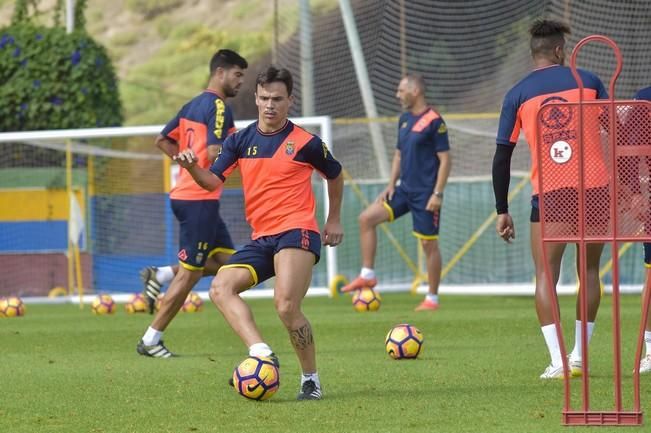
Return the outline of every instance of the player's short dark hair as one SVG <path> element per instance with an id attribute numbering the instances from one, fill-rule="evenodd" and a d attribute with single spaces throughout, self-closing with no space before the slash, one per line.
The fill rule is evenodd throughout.
<path id="1" fill-rule="evenodd" d="M 212 76 L 218 68 L 229 69 L 235 66 L 245 69 L 248 67 L 248 63 L 244 58 L 234 51 L 227 49 L 220 49 L 215 53 L 211 59 L 210 64 L 210 75 Z"/>
<path id="2" fill-rule="evenodd" d="M 290 71 L 284 68 L 277 68 L 274 66 L 269 66 L 266 70 L 262 72 L 257 76 L 256 83 L 256 88 L 258 85 L 263 86 L 269 84 L 273 82 L 281 82 L 285 84 L 287 89 L 288 95 L 291 96 L 293 88 L 293 79 Z"/>
<path id="3" fill-rule="evenodd" d="M 408 73 L 403 76 L 403 79 L 406 79 L 409 84 L 413 86 L 416 86 L 424 95 L 426 92 L 426 87 L 425 82 L 422 76 L 422 75 L 412 73 Z"/>
<path id="4" fill-rule="evenodd" d="M 551 55 L 556 47 L 565 43 L 565 35 L 571 33 L 569 26 L 561 22 L 552 20 L 539 19 L 534 21 L 529 30 L 531 37 L 530 46 L 531 52 L 533 56 L 542 55 Z"/>

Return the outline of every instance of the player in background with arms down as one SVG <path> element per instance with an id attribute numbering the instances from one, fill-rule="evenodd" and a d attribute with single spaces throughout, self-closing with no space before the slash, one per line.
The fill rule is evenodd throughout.
<path id="1" fill-rule="evenodd" d="M 446 124 L 440 114 L 427 104 L 425 97 L 425 84 L 420 76 L 408 74 L 400 81 L 396 95 L 405 111 L 400 117 L 398 127 L 398 140 L 392 163 L 389 184 L 371 204 L 359 215 L 360 241 L 362 256 L 362 267 L 359 276 L 342 288 L 342 292 L 348 292 L 366 287 L 373 288 L 377 283 L 374 267 L 377 245 L 377 226 L 387 221 L 391 222 L 409 212 L 412 212 L 413 234 L 419 239 L 425 253 L 429 290 L 424 300 L 416 307 L 416 311 L 433 311 L 439 308 L 438 290 L 441 274 L 441 257 L 438 241 L 441 209 L 445 188 L 451 168 L 448 137 Z"/>
<path id="2" fill-rule="evenodd" d="M 242 176 L 246 218 L 253 229 L 252 241 L 234 254 L 213 279 L 210 290 L 211 299 L 248 348 L 250 356 L 270 357 L 278 366 L 278 360 L 256 326 L 250 307 L 240 298 L 239 294 L 275 275 L 274 302 L 279 317 L 286 328 L 302 369 L 301 386 L 297 400 L 318 400 L 323 396 L 317 369 L 314 338 L 311 325 L 301 310 L 301 304 L 311 282 L 312 268 L 319 260 L 321 243 L 332 246 L 338 245 L 343 237 L 340 215 L 343 190 L 342 166 L 335 160 L 322 140 L 289 121 L 287 117 L 293 99 L 292 94 L 293 82 L 289 71 L 271 66 L 258 76 L 256 82 L 256 103 L 259 113 L 258 121 L 230 137 L 225 141 L 220 155 L 209 170 L 199 166 L 193 150 L 186 150 L 175 158 L 202 187 L 212 191 L 221 185 L 232 166 L 238 165 Z M 321 234 L 315 217 L 316 206 L 310 178 L 315 169 L 327 179 L 329 203 L 329 213 Z"/>
<path id="3" fill-rule="evenodd" d="M 152 312 L 162 284 L 171 280 L 168 290 L 154 319 L 137 346 L 137 352 L 145 356 L 167 358 L 174 355 L 165 347 L 162 339 L 163 333 L 180 309 L 189 293 L 202 276 L 215 274 L 235 250 L 229 233 L 219 214 L 221 186 L 212 191 L 206 191 L 194 182 L 191 175 L 182 168 L 177 183 L 170 193 L 172 210 L 180 225 L 178 258 L 180 265 L 157 268 L 147 268 L 141 272 L 145 285 L 145 294 Z M 247 61 L 234 51 L 223 49 L 215 53 L 210 62 L 210 76 L 208 87 L 184 106 L 166 126 L 156 140 L 157 147 L 170 158 L 187 149 L 191 149 L 197 157 L 199 166 L 207 168 L 217 156 L 221 145 L 228 135 L 236 130 L 230 108 L 224 103 L 227 98 L 236 96 L 242 84 L 245 70 L 248 66 Z"/>
<path id="4" fill-rule="evenodd" d="M 651 309 L 647 318 L 647 322 L 644 336 L 646 351 L 646 356 L 641 359 L 640 364 L 640 373 L 644 374 L 651 373 Z M 632 206 L 642 209 L 646 218 L 644 221 L 647 232 L 651 230 L 649 218 L 650 207 L 649 206 L 648 200 L 639 200 L 638 203 L 633 203 Z M 645 268 L 647 269 L 651 268 L 651 243 L 644 242 L 643 246 L 644 250 L 644 260 Z M 635 94 L 634 99 L 651 101 L 651 86 L 642 89 Z M 646 161 L 651 171 L 651 157 L 646 157 Z M 649 281 L 645 281 L 645 290 Z M 643 197 L 639 193 L 638 198 Z M 644 299 L 644 291 L 641 299 Z"/>
<path id="5" fill-rule="evenodd" d="M 562 23 L 549 20 L 536 20 L 530 28 L 530 45 L 535 69 L 512 88 L 505 96 L 501 112 L 492 172 L 497 214 L 496 232 L 508 244 L 515 238 L 515 227 L 508 210 L 508 192 L 510 180 L 510 165 L 512 153 L 522 129 L 531 152 L 532 210 L 530 219 L 531 247 L 536 274 L 535 293 L 536 311 L 552 362 L 541 375 L 540 379 L 560 379 L 564 378 L 560 348 L 552 314 L 553 297 L 549 297 L 541 248 L 537 159 L 538 139 L 536 135 L 537 112 L 540 106 L 553 101 L 578 101 L 579 95 L 578 87 L 569 67 L 564 66 L 565 56 L 565 35 L 570 33 L 570 29 Z M 587 328 L 589 341 L 594 329 L 594 324 L 600 302 L 599 263 L 604 244 L 588 244 L 587 249 L 587 269 L 588 319 Z M 586 178 L 588 203 L 608 200 L 608 173 L 602 158 L 596 155 L 600 150 L 586 148 L 585 157 L 594 167 Z M 559 214 L 559 221 L 563 221 L 564 209 L 571 203 L 577 204 L 577 191 L 575 185 L 553 185 L 551 190 L 545 189 L 545 200 L 557 199 L 557 205 L 547 210 L 550 215 L 555 211 Z M 581 326 L 579 311 L 579 300 L 577 296 L 575 331 L 575 345 L 569 357 L 571 376 L 576 377 L 582 375 Z M 600 79 L 590 72 L 579 70 L 585 88 L 583 97 L 588 100 L 607 98 L 606 92 Z M 546 248 L 554 286 L 558 283 L 562 257 L 566 243 L 547 243 Z M 572 131 L 563 131 L 565 119 L 550 119 L 555 132 L 571 135 Z M 567 138 L 571 146 L 576 146 L 576 139 Z"/>

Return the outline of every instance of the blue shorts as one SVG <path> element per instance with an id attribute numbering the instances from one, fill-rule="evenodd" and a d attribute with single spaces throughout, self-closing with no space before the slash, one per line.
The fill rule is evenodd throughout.
<path id="1" fill-rule="evenodd" d="M 408 212 L 412 212 L 413 230 L 414 235 L 418 238 L 428 240 L 433 240 L 438 238 L 440 219 L 440 212 L 433 212 L 426 210 L 426 206 L 432 193 L 428 191 L 418 192 L 408 192 L 399 185 L 395 190 L 392 199 L 383 203 L 390 215 L 389 219 L 390 223 Z"/>
<path id="2" fill-rule="evenodd" d="M 644 260 L 646 267 L 651 267 L 651 243 L 646 243 L 646 242 L 642 245 L 644 245 Z"/>
<path id="3" fill-rule="evenodd" d="M 294 229 L 276 235 L 264 236 L 257 239 L 253 240 L 231 256 L 227 264 L 221 268 L 238 267 L 248 268 L 254 280 L 254 286 L 274 276 L 275 276 L 274 257 L 280 250 L 288 248 L 298 248 L 312 252 L 315 256 L 315 264 L 318 263 L 320 257 L 321 241 L 320 234 L 313 231 L 302 229 Z"/>
<path id="4" fill-rule="evenodd" d="M 557 190 L 549 191 L 544 194 L 546 209 L 546 222 L 558 222 L 571 224 L 575 226 L 578 225 L 578 191 L 574 188 L 563 188 Z M 607 187 L 585 189 L 585 212 L 589 219 L 589 225 L 602 227 L 608 225 L 610 217 L 608 210 L 610 201 L 609 191 Z M 533 195 L 531 201 L 532 210 L 530 216 L 530 222 L 540 222 L 540 204 L 538 195 Z"/>
<path id="5" fill-rule="evenodd" d="M 219 200 L 171 200 L 172 210 L 180 225 L 179 236 L 179 250 L 177 255 L 181 265 L 190 270 L 202 270 L 208 257 L 220 252 L 232 254 L 235 250 L 231 237 L 219 213 Z"/>

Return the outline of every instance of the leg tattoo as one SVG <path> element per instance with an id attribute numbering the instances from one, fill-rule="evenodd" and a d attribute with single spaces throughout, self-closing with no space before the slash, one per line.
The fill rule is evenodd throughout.
<path id="1" fill-rule="evenodd" d="M 308 346 L 313 344 L 313 335 L 309 322 L 295 330 L 292 330 L 289 332 L 291 341 L 295 348 L 299 350 L 305 350 Z"/>

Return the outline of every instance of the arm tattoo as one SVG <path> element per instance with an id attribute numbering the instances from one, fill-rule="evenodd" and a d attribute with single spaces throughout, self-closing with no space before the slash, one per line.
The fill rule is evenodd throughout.
<path id="1" fill-rule="evenodd" d="M 313 336 L 311 327 L 309 323 L 306 324 L 297 329 L 290 331 L 290 337 L 291 341 L 295 348 L 302 350 L 306 349 L 308 346 L 313 344 Z"/>

